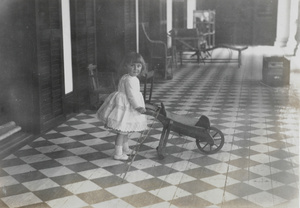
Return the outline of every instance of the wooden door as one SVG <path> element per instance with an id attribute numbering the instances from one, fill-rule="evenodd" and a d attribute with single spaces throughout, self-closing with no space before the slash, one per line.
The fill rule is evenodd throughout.
<path id="1" fill-rule="evenodd" d="M 37 115 L 39 115 L 40 125 L 39 131 L 44 131 L 57 124 L 58 120 L 63 119 L 64 113 L 63 109 L 64 101 L 64 87 L 63 58 L 62 37 L 61 14 L 61 4 L 60 0 L 36 0 L 36 21 L 37 43 L 37 54 L 38 66 L 36 75 L 38 84 L 37 103 L 38 101 Z"/>
<path id="2" fill-rule="evenodd" d="M 253 4 L 253 0 L 223 0 L 218 2 L 216 8 L 216 42 L 220 44 L 230 44 L 243 45 L 245 44 L 250 45 L 252 41 L 252 22 Z"/>
<path id="3" fill-rule="evenodd" d="M 99 71 L 108 71 L 117 73 L 119 69 L 120 63 L 124 56 L 128 51 L 136 51 L 136 25 L 135 0 L 102 0 L 100 1 L 96 1 L 97 13 L 97 58 L 99 67 L 98 68 Z"/>
<path id="4" fill-rule="evenodd" d="M 275 41 L 276 37 L 277 17 L 277 0 L 254 0 L 253 19 L 253 36 L 252 45 L 273 45 Z"/>
<path id="5" fill-rule="evenodd" d="M 197 0 L 197 10 L 206 10 L 204 9 L 216 10 L 216 43 L 221 44 L 254 45 L 273 45 L 276 37 L 277 11 L 277 0 Z"/>
<path id="6" fill-rule="evenodd" d="M 166 18 L 167 20 L 166 13 L 166 0 L 155 0 L 151 2 L 151 5 L 146 9 L 150 10 L 149 17 L 149 29 L 148 29 L 151 39 L 156 40 L 160 40 L 166 42 L 167 42 L 167 25 Z"/>
<path id="7" fill-rule="evenodd" d="M 124 37 L 125 49 L 125 53 L 127 53 L 130 51 L 136 51 L 136 21 L 135 4 L 135 0 L 125 0 L 124 9 Z"/>
<path id="8" fill-rule="evenodd" d="M 187 0 L 173 0 L 173 10 L 172 14 L 173 18 L 173 28 L 186 28 L 187 26 Z"/>
<path id="9" fill-rule="evenodd" d="M 88 72 L 87 68 L 89 64 L 93 64 L 97 65 L 96 52 L 96 32 L 95 9 L 95 0 L 75 0 L 70 2 L 71 27 L 72 47 L 72 57 L 73 79 L 74 88 L 73 93 L 73 98 L 75 105 L 75 111 L 79 111 L 82 109 L 86 109 L 89 105 L 89 85 Z"/>

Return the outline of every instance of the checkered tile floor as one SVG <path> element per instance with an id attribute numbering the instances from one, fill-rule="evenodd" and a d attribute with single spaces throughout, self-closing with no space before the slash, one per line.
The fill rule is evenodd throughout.
<path id="1" fill-rule="evenodd" d="M 298 192 L 299 180 L 298 176 L 299 126 L 299 97 L 295 96 L 293 86 L 276 88 L 267 86 L 261 82 L 261 48 L 250 48 L 243 52 L 243 65 L 239 70 L 235 64 L 207 64 L 187 63 L 175 72 L 173 80 L 158 80 L 155 85 L 152 102 L 159 104 L 162 100 L 168 110 L 183 115 L 198 117 L 203 114 L 210 118 L 212 125 L 222 130 L 225 136 L 225 146 L 216 154 L 204 155 L 198 150 L 194 139 L 171 132 L 167 148 L 167 155 L 165 159 L 159 160 L 156 152 L 162 127 L 160 123 L 149 117 L 150 132 L 124 179 L 123 178 L 129 163 L 118 161 L 112 159 L 115 135 L 107 131 L 95 117 L 95 111 L 84 111 L 2 160 L 0 172 L 0 207 L 70 208 L 81 207 L 108 208 L 130 208 L 134 207 L 153 208 L 181 208 L 185 207 L 196 208 L 254 208 L 271 207 L 294 208 L 298 207 Z M 130 135 L 130 146 L 137 145 L 141 134 L 135 133 Z"/>

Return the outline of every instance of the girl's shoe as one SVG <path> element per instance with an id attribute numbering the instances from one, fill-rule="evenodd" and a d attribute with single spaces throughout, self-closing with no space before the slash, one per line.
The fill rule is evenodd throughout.
<path id="1" fill-rule="evenodd" d="M 125 161 L 129 159 L 129 157 L 125 154 L 121 154 L 123 155 L 114 155 L 114 159 L 117 160 L 121 160 Z"/>
<path id="2" fill-rule="evenodd" d="M 136 151 L 134 150 L 129 149 L 127 150 L 123 149 L 123 154 L 128 155 L 135 155 L 136 153 Z"/>

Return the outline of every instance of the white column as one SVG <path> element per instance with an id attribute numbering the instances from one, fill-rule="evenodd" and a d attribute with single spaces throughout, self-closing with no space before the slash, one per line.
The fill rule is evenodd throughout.
<path id="1" fill-rule="evenodd" d="M 289 36 L 287 44 L 287 47 L 292 51 L 294 51 L 295 47 L 296 47 L 297 41 L 296 42 L 295 37 L 297 30 L 297 26 L 298 12 L 298 0 L 291 0 L 290 15 Z"/>
<path id="2" fill-rule="evenodd" d="M 297 38 L 298 40 L 298 45 L 296 49 L 296 54 L 297 60 L 299 60 L 300 60 L 300 45 L 299 41 L 300 42 L 299 38 L 300 34 L 299 33 Z M 300 0 L 298 2 L 298 11 L 297 26 L 297 30 L 300 30 Z M 299 64 L 299 69 L 300 67 L 300 63 Z M 299 63 L 300 61 L 298 61 Z"/>
<path id="3" fill-rule="evenodd" d="M 72 64 L 72 58 L 71 39 L 71 32 L 70 13 L 70 4 L 69 0 L 63 0 L 65 1 L 61 1 L 62 19 L 63 40 L 64 66 L 64 76 L 65 90 L 65 94 L 69 93 L 73 91 Z M 97 63 L 92 63 L 95 64 Z"/>
<path id="4" fill-rule="evenodd" d="M 196 10 L 196 0 L 188 0 L 187 3 L 187 28 L 189 29 L 193 28 L 193 11 Z"/>
<path id="5" fill-rule="evenodd" d="M 167 12 L 166 10 L 167 26 L 167 32 L 168 34 L 170 30 L 171 31 L 173 27 L 172 22 L 172 11 L 173 5 L 172 7 L 173 1 L 174 0 L 167 0 L 166 3 L 166 8 Z M 170 36 L 168 36 L 167 41 L 168 48 L 171 48 L 172 44 L 172 41 Z"/>
<path id="6" fill-rule="evenodd" d="M 139 53 L 139 7 L 138 0 L 135 0 L 135 5 L 136 21 L 136 52 Z"/>
<path id="7" fill-rule="evenodd" d="M 278 0 L 277 20 L 277 27 L 276 36 L 276 40 L 274 44 L 275 46 L 284 47 L 286 46 L 289 36 L 290 18 L 290 10 L 291 0 Z"/>

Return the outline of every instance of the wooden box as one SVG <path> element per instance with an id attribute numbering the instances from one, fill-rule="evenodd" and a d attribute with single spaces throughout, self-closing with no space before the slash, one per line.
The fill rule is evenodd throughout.
<path id="1" fill-rule="evenodd" d="M 271 57 L 263 57 L 263 61 L 262 78 L 264 83 L 271 86 L 281 86 L 288 85 L 290 80 L 290 62 L 287 58 L 278 56 L 275 56 Z"/>

